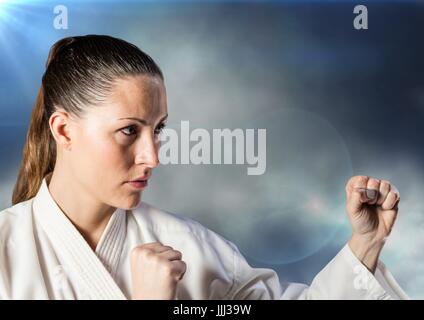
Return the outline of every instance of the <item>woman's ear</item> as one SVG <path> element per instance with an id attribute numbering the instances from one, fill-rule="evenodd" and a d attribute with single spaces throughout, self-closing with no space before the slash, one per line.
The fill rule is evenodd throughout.
<path id="1" fill-rule="evenodd" d="M 58 148 L 63 148 L 67 150 L 70 150 L 72 142 L 71 135 L 71 118 L 68 112 L 61 110 L 57 110 L 50 116 L 49 123 L 50 129 L 55 140 Z"/>

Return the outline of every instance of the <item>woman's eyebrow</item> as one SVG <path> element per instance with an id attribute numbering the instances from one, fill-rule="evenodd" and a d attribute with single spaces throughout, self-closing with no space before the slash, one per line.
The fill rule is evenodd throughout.
<path id="1" fill-rule="evenodd" d="M 144 125 L 147 125 L 147 121 L 143 119 L 132 117 L 129 117 L 125 118 L 120 118 L 117 120 L 134 120 L 139 122 Z M 167 114 L 163 117 L 162 117 L 160 121 L 159 122 L 159 123 L 164 121 L 168 116 L 168 114 Z"/>

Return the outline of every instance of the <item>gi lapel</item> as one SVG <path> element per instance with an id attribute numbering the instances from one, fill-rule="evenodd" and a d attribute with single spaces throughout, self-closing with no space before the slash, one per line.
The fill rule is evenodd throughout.
<path id="1" fill-rule="evenodd" d="M 97 246 L 95 251 L 97 255 L 114 279 L 115 278 L 121 255 L 124 245 L 126 237 L 126 218 L 127 214 L 124 210 L 118 209 L 112 216 L 105 229 Z"/>
<path id="2" fill-rule="evenodd" d="M 34 200 L 33 205 L 34 215 L 48 236 L 59 256 L 65 261 L 68 268 L 74 272 L 78 277 L 80 282 L 77 286 L 82 287 L 90 299 L 127 299 L 105 267 L 72 223 L 60 209 L 51 196 L 47 186 L 46 179 L 43 179 L 41 187 Z M 115 213 L 118 223 L 111 223 L 110 226 L 114 228 L 121 227 L 125 216 L 124 210 L 118 208 Z M 117 249 L 109 240 L 103 239 L 103 243 L 108 243 L 108 245 L 102 245 L 99 249 L 100 257 L 104 251 L 109 253 Z M 122 233 L 114 232 L 114 237 L 122 238 L 118 242 L 123 242 Z M 117 257 L 112 259 L 116 264 Z"/>

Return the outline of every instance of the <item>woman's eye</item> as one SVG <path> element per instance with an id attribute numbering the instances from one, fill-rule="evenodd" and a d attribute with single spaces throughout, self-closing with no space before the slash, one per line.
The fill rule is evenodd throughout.
<path id="1" fill-rule="evenodd" d="M 163 130 L 164 129 L 166 125 L 163 123 L 159 125 L 155 130 L 155 134 L 159 135 Z"/>
<path id="2" fill-rule="evenodd" d="M 138 133 L 136 127 L 132 126 L 130 126 L 121 130 L 121 132 L 127 136 L 132 136 Z M 155 130 L 155 135 L 159 135 L 161 133 L 165 126 L 165 124 L 160 124 Z"/>
<path id="3" fill-rule="evenodd" d="M 130 127 L 127 127 L 121 130 L 121 132 L 128 136 L 132 136 L 132 135 L 136 134 L 137 131 L 136 130 L 133 126 L 128 126 Z"/>

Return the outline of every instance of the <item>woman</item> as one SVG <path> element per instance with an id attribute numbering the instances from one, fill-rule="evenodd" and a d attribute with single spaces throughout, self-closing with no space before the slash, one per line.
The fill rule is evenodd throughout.
<path id="1" fill-rule="evenodd" d="M 122 40 L 107 36 L 90 35 L 62 39 L 52 47 L 33 112 L 23 155 L 23 160 L 13 195 L 13 206 L 0 213 L 0 297 L 4 299 L 299 299 L 314 298 L 347 299 L 385 299 L 406 297 L 378 257 L 396 218 L 399 195 L 391 189 L 390 183 L 362 176 L 354 177 L 346 185 L 348 216 L 352 225 L 352 237 L 342 250 L 315 278 L 310 287 L 292 283 L 281 285 L 274 270 L 250 267 L 235 245 L 196 222 L 158 209 L 141 201 L 142 192 L 158 163 L 159 134 L 168 116 L 164 80 L 161 70 L 151 58 L 137 47 Z"/>

